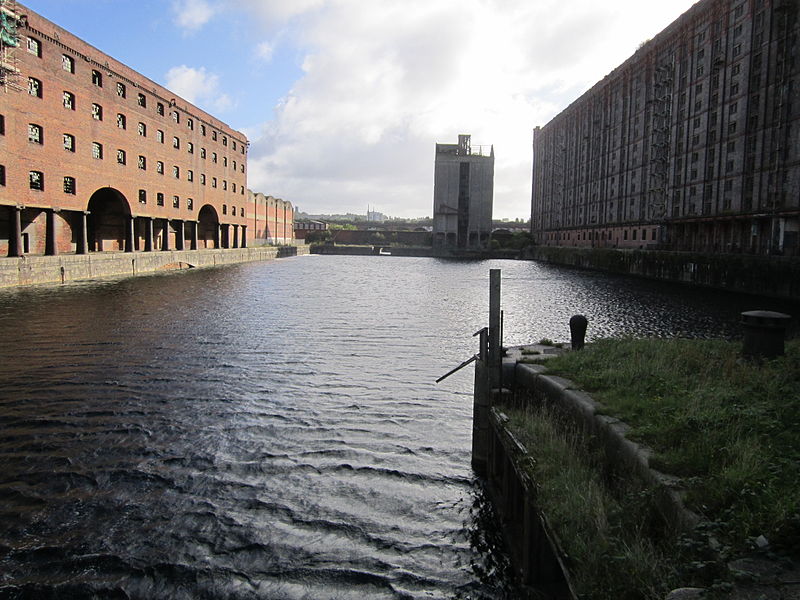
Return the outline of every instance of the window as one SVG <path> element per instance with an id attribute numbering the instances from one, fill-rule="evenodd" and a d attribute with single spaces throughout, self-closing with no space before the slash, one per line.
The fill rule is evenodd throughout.
<path id="1" fill-rule="evenodd" d="M 66 151 L 75 152 L 75 138 L 73 135 L 65 133 L 63 136 L 63 146 Z"/>
<path id="2" fill-rule="evenodd" d="M 178 112 L 179 111 L 172 111 L 171 114 L 172 119 L 175 123 L 179 123 L 180 121 L 180 116 Z"/>
<path id="3" fill-rule="evenodd" d="M 212 188 L 217 188 L 217 179 L 216 177 L 212 177 Z"/>
<path id="4" fill-rule="evenodd" d="M 29 95 L 37 97 L 42 99 L 42 85 L 41 81 L 32 77 L 28 77 L 28 91 Z"/>
<path id="5" fill-rule="evenodd" d="M 701 65 L 698 65 L 696 69 L 696 76 L 699 77 L 703 75 L 704 71 L 704 67 L 701 63 Z"/>
<path id="6" fill-rule="evenodd" d="M 138 200 L 140 204 L 146 204 L 147 200 L 147 195 L 146 190 L 142 189 L 138 189 Z"/>
<path id="7" fill-rule="evenodd" d="M 187 173 L 187 180 L 191 182 L 192 180 L 193 182 L 193 172 L 192 170 L 188 170 Z"/>
<path id="8" fill-rule="evenodd" d="M 194 152 L 194 146 L 192 142 L 189 142 L 187 147 L 188 151 L 188 153 L 193 154 Z"/>
<path id="9" fill-rule="evenodd" d="M 223 190 L 227 191 L 228 187 L 228 183 L 227 180 L 223 180 Z"/>
<path id="10" fill-rule="evenodd" d="M 157 195 L 157 205 L 160 206 L 164 206 L 164 194 L 160 192 L 158 192 Z"/>
<path id="11" fill-rule="evenodd" d="M 206 175 L 201 173 L 200 177 L 200 181 L 201 185 L 206 185 Z"/>
<path id="12" fill-rule="evenodd" d="M 237 207 L 233 206 L 231 208 L 231 214 L 232 216 L 236 216 L 236 208 Z"/>
<path id="13" fill-rule="evenodd" d="M 74 177 L 68 176 L 63 176 L 63 189 L 64 193 L 74 195 L 76 192 L 76 181 Z"/>
<path id="14" fill-rule="evenodd" d="M 117 152 L 117 160 L 118 164 L 125 165 L 126 163 L 126 153 L 123 149 L 118 149 Z"/>
<path id="15" fill-rule="evenodd" d="M 146 137 L 147 135 L 147 128 L 145 123 L 141 122 L 139 122 L 137 128 L 139 136 Z"/>
<path id="16" fill-rule="evenodd" d="M 0 165 L 0 186 L 5 186 L 6 184 L 5 167 L 4 165 Z"/>
<path id="17" fill-rule="evenodd" d="M 741 52 L 741 44 L 735 44 L 732 50 L 732 55 L 734 56 L 738 56 Z"/>
<path id="18" fill-rule="evenodd" d="M 245 147 L 243 144 L 240 149 L 241 154 L 245 155 Z"/>
<path id="19" fill-rule="evenodd" d="M 736 26 L 733 31 L 733 35 L 734 37 L 738 37 L 742 32 L 742 24 L 740 24 Z"/>
<path id="20" fill-rule="evenodd" d="M 233 169 L 235 172 L 237 168 L 237 164 L 235 160 L 234 159 L 232 163 L 233 167 Z"/>
<path id="21" fill-rule="evenodd" d="M 102 108 L 99 104 L 93 103 L 91 108 L 92 116 L 95 120 L 99 120 L 102 121 Z"/>
<path id="22" fill-rule="evenodd" d="M 194 128 L 193 119 L 189 118 L 187 120 L 187 125 L 190 130 L 193 130 Z"/>
<path id="23" fill-rule="evenodd" d="M 217 163 L 217 154 L 218 153 L 214 152 L 212 154 L 212 161 L 213 163 Z"/>
<path id="24" fill-rule="evenodd" d="M 191 198 L 187 198 L 186 204 L 189 211 L 193 210 L 193 199 Z"/>
<path id="25" fill-rule="evenodd" d="M 738 110 L 738 102 L 734 102 L 730 104 L 729 110 L 729 114 L 736 114 Z"/>
<path id="26" fill-rule="evenodd" d="M 28 124 L 28 134 L 29 142 L 39 144 L 43 144 L 43 130 L 42 126 L 35 124 Z"/>
<path id="27" fill-rule="evenodd" d="M 732 95 L 734 95 L 738 93 L 739 87 L 738 83 L 733 83 L 731 84 L 730 93 Z"/>
<path id="28" fill-rule="evenodd" d="M 147 103 L 145 95 L 141 93 L 138 93 L 137 100 L 137 105 L 141 107 L 146 108 Z"/>
<path id="29" fill-rule="evenodd" d="M 728 160 L 726 163 L 726 172 L 730 172 L 733 171 L 734 167 L 734 161 L 732 160 Z"/>
<path id="30" fill-rule="evenodd" d="M 27 37 L 27 49 L 28 53 L 32 54 L 40 58 L 41 58 L 42 54 L 42 48 L 41 43 L 38 39 L 31 37 Z"/>
<path id="31" fill-rule="evenodd" d="M 232 150 L 235 151 L 236 151 L 237 147 L 237 144 L 235 140 L 233 140 L 232 143 Z"/>
<path id="32" fill-rule="evenodd" d="M 126 116 L 121 113 L 117 115 L 117 124 L 118 128 L 122 129 L 126 129 Z"/>
<path id="33" fill-rule="evenodd" d="M 65 54 L 62 57 L 62 68 L 63 70 L 74 74 L 75 70 L 75 62 L 73 58 Z"/>
<path id="34" fill-rule="evenodd" d="M 245 166 L 243 162 L 240 166 L 240 172 L 243 173 L 245 172 Z"/>
<path id="35" fill-rule="evenodd" d="M 102 87 L 102 75 L 99 71 L 95 70 L 92 70 L 92 83 L 98 87 Z"/>
<path id="36" fill-rule="evenodd" d="M 200 155 L 201 159 L 205 159 L 206 157 L 206 149 L 201 147 L 200 151 Z"/>
<path id="37" fill-rule="evenodd" d="M 245 189 L 243 185 L 240 189 L 240 194 L 244 196 L 244 191 Z"/>
<path id="38" fill-rule="evenodd" d="M 175 195 L 173 197 L 173 208 L 179 208 L 180 205 L 179 196 Z"/>
<path id="39" fill-rule="evenodd" d="M 740 70 L 740 64 L 737 64 L 732 67 L 731 72 L 732 75 L 736 75 L 739 74 Z"/>
<path id="40" fill-rule="evenodd" d="M 71 92 L 65 91 L 63 93 L 63 106 L 68 109 L 75 110 L 75 96 Z"/>
<path id="41" fill-rule="evenodd" d="M 225 204 L 223 204 L 222 209 L 223 215 L 227 215 L 227 205 Z"/>
<path id="42" fill-rule="evenodd" d="M 180 147 L 180 141 L 178 137 L 174 136 L 173 139 L 173 146 L 174 148 L 179 149 Z"/>
<path id="43" fill-rule="evenodd" d="M 163 103 L 158 102 L 160 103 L 157 103 L 156 111 L 157 109 L 157 114 L 161 116 L 164 116 L 164 107 Z"/>
<path id="44" fill-rule="evenodd" d="M 5 135 L 5 120 L 4 115 L 0 114 L 0 135 Z"/>
<path id="45" fill-rule="evenodd" d="M 158 174 L 164 174 L 164 163 L 161 161 L 157 161 L 156 166 L 156 170 Z"/>
<path id="46" fill-rule="evenodd" d="M 118 96 L 122 98 L 126 98 L 126 86 L 122 83 L 117 81 L 116 86 L 116 91 Z"/>
<path id="47" fill-rule="evenodd" d="M 173 166 L 173 176 L 177 179 L 181 178 L 180 177 L 180 168 L 177 166 Z"/>
<path id="48" fill-rule="evenodd" d="M 727 145 L 727 151 L 730 152 L 734 152 L 736 147 L 736 142 L 734 141 L 729 141 Z"/>
<path id="49" fill-rule="evenodd" d="M 696 117 L 693 122 L 693 128 L 697 129 L 698 128 L 700 127 L 701 121 L 700 117 Z"/>
<path id="50" fill-rule="evenodd" d="M 217 140 L 217 133 L 216 131 L 212 131 L 212 140 L 215 141 Z"/>
<path id="51" fill-rule="evenodd" d="M 37 190 L 44 190 L 44 174 L 39 171 L 29 171 L 29 185 L 30 189 Z"/>
<path id="52" fill-rule="evenodd" d="M 223 166 L 226 167 L 228 166 L 228 160 L 227 156 L 224 156 L 223 159 Z"/>
<path id="53" fill-rule="evenodd" d="M 206 128 L 205 124 L 201 124 L 200 127 L 201 134 L 202 136 L 206 136 Z"/>
<path id="54" fill-rule="evenodd" d="M 236 193 L 237 189 L 236 183 L 232 183 L 232 192 L 235 193 Z"/>
<path id="55" fill-rule="evenodd" d="M 227 136 L 223 136 L 222 143 L 223 141 L 223 146 L 227 147 L 228 143 L 228 139 Z"/>
<path id="56" fill-rule="evenodd" d="M 163 144 L 164 142 L 164 132 L 161 130 L 157 130 L 157 140 L 158 142 Z"/>
<path id="57" fill-rule="evenodd" d="M 146 157 L 142 155 L 138 155 L 138 168 L 142 170 L 146 170 Z"/>

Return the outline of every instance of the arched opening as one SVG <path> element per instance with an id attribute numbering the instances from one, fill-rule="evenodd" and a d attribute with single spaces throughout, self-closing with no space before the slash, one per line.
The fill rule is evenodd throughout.
<path id="1" fill-rule="evenodd" d="M 198 249 L 209 248 L 219 248 L 218 228 L 219 220 L 217 212 L 213 206 L 206 204 L 200 210 L 198 214 Z"/>
<path id="2" fill-rule="evenodd" d="M 125 250 L 127 227 L 131 214 L 129 204 L 123 195 L 115 189 L 106 187 L 98 190 L 92 194 L 88 204 L 89 215 L 87 220 L 88 248 L 90 252 L 115 251 L 121 251 Z"/>

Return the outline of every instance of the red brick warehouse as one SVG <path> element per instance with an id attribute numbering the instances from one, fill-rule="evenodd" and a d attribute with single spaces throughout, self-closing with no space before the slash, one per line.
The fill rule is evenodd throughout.
<path id="1" fill-rule="evenodd" d="M 247 138 L 217 119 L 83 41 L 17 2 L 2 2 L 4 12 L 0 77 L 0 255 L 44 254 L 245 247 L 247 243 Z"/>

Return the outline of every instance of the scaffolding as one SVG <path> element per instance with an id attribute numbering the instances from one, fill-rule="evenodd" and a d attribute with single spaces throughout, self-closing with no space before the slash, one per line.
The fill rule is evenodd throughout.
<path id="1" fill-rule="evenodd" d="M 17 9 L 17 4 L 15 0 L 0 0 L 0 86 L 5 92 L 14 91 L 19 91 L 23 89 L 20 83 L 21 75 L 18 65 L 19 61 L 17 54 L 20 46 L 18 29 L 21 25 L 22 18 Z"/>

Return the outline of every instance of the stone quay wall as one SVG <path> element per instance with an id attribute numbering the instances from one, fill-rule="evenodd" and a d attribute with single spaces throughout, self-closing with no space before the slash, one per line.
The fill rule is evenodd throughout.
<path id="1" fill-rule="evenodd" d="M 659 251 L 534 246 L 525 250 L 525 258 L 556 264 L 637 276 L 654 279 L 785 299 L 796 301 L 800 300 L 800 259 L 792 257 Z"/>
<path id="2" fill-rule="evenodd" d="M 269 260 L 292 256 L 308 254 L 308 246 L 283 246 L 279 247 L 263 246 L 263 247 L 228 249 L 214 249 L 148 252 L 116 252 L 92 253 L 83 255 L 67 254 L 52 256 L 31 256 L 0 258 L 0 287 L 40 284 L 60 284 L 92 279 L 135 276 L 164 270 L 206 267 Z"/>

